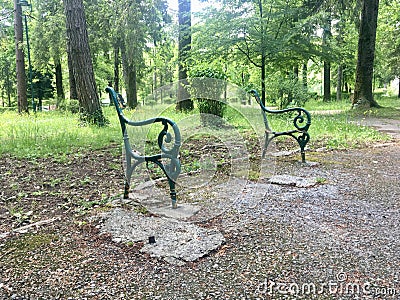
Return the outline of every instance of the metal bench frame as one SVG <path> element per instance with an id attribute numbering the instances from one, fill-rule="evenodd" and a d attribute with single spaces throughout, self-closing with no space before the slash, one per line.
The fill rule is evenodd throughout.
<path id="1" fill-rule="evenodd" d="M 170 195 L 172 203 L 172 208 L 177 208 L 177 202 L 175 186 L 177 178 L 180 174 L 181 168 L 179 157 L 179 151 L 181 144 L 181 136 L 180 131 L 176 123 L 169 119 L 164 117 L 157 117 L 148 119 L 141 121 L 133 121 L 126 118 L 123 113 L 118 100 L 121 95 L 114 91 L 111 87 L 107 87 L 106 90 L 114 104 L 118 115 L 121 127 L 126 157 L 124 196 L 125 200 L 129 197 L 129 193 L 132 173 L 138 165 L 145 162 L 151 162 L 160 167 L 160 168 L 166 176 L 168 180 L 170 191 Z M 147 125 L 154 123 L 160 123 L 164 126 L 158 136 L 157 142 L 160 149 L 160 153 L 153 155 L 141 155 L 131 147 L 127 130 L 127 125 L 137 127 Z M 166 148 L 165 143 L 172 143 L 172 134 L 168 131 L 171 126 L 174 136 L 174 142 L 171 148 Z M 165 161 L 169 161 L 169 163 L 165 163 Z"/>
<path id="2" fill-rule="evenodd" d="M 255 98 L 258 104 L 260 105 L 265 127 L 265 142 L 262 157 L 265 157 L 266 152 L 269 145 L 272 139 L 276 137 L 286 135 L 294 138 L 298 142 L 300 149 L 303 164 L 306 162 L 305 155 L 305 148 L 310 139 L 310 134 L 309 136 L 308 130 L 311 124 L 311 116 L 309 112 L 303 108 L 299 107 L 290 108 L 279 110 L 271 110 L 266 108 L 263 104 L 257 91 L 252 89 L 250 92 Z M 268 119 L 266 113 L 277 114 L 287 113 L 288 112 L 296 112 L 297 114 L 293 119 L 293 124 L 295 129 L 282 132 L 276 132 L 271 129 L 269 125 Z"/>

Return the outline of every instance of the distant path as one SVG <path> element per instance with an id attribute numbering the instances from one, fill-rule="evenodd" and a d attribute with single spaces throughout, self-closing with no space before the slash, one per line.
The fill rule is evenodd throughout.
<path id="1" fill-rule="evenodd" d="M 379 118 L 370 117 L 366 118 L 362 118 L 356 119 L 353 121 L 359 125 L 372 127 L 381 132 L 388 134 L 394 138 L 396 139 L 400 139 L 400 120 L 392 119 L 385 119 Z"/>
<path id="2" fill-rule="evenodd" d="M 400 139 L 400 120 L 371 117 L 357 117 L 359 118 L 354 118 L 353 122 L 361 126 L 367 126 L 372 127 L 377 130 L 381 132 L 385 133 L 391 136 L 396 139 Z M 311 114 L 318 115 L 332 115 L 341 113 L 344 110 L 318 110 L 316 111 L 310 111 Z"/>
<path id="3" fill-rule="evenodd" d="M 318 115 L 330 115 L 339 114 L 343 112 L 343 110 L 317 110 L 313 111 L 310 111 L 311 114 Z"/>

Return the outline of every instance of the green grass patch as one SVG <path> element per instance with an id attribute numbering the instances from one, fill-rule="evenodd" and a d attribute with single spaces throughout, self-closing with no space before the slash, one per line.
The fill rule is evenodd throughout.
<path id="1" fill-rule="evenodd" d="M 109 121 L 109 125 L 104 127 L 90 126 L 81 126 L 78 115 L 65 112 L 55 111 L 43 112 L 27 115 L 21 115 L 13 111 L 5 111 L 0 114 L 0 155 L 8 153 L 14 156 L 22 158 L 53 157 L 61 161 L 69 154 L 83 151 L 101 149 L 107 147 L 113 143 L 122 143 L 121 131 L 117 115 L 113 107 L 104 107 L 103 110 Z M 325 146 L 329 148 L 342 148 L 357 147 L 378 141 L 388 140 L 388 137 L 368 127 L 360 126 L 352 122 L 357 115 L 395 118 L 400 119 L 400 100 L 394 97 L 382 97 L 378 101 L 384 108 L 362 111 L 350 110 L 348 101 L 326 103 L 310 102 L 305 106 L 309 111 L 346 108 L 342 113 L 331 115 L 312 114 L 312 124 L 309 132 L 311 136 L 310 147 Z M 135 110 L 125 110 L 125 114 L 128 118 L 138 121 L 161 115 L 168 117 L 179 124 L 181 130 L 183 141 L 200 126 L 197 109 L 189 113 L 179 113 L 175 111 L 175 104 L 166 105 L 161 105 L 140 107 Z M 258 135 L 262 136 L 264 129 L 263 120 L 258 106 L 229 106 L 224 117 L 228 124 L 233 125 L 240 133 L 247 134 L 256 131 Z M 133 148 L 141 151 L 140 146 L 153 150 L 157 148 L 156 143 L 158 135 L 163 127 L 158 123 L 141 127 L 132 127 L 129 132 Z M 271 128 L 276 131 L 284 131 L 293 128 L 293 115 L 267 115 Z"/>
<path id="2" fill-rule="evenodd" d="M 377 131 L 370 127 L 357 125 L 352 116 L 345 112 L 344 113 L 331 115 L 312 115 L 312 124 L 309 131 L 311 137 L 310 144 L 312 148 L 325 147 L 329 149 L 337 149 L 362 147 L 375 142 L 388 140 L 391 138 Z"/>
<path id="3" fill-rule="evenodd" d="M 341 110 L 345 111 L 351 109 L 351 102 L 349 99 L 348 95 L 343 95 L 343 99 L 340 101 L 333 101 L 325 102 L 321 99 L 312 99 L 306 102 L 304 106 L 305 109 L 309 111 L 314 111 L 319 110 L 317 111 L 336 110 Z"/>
<path id="4" fill-rule="evenodd" d="M 390 97 L 382 95 L 376 95 L 375 98 L 378 103 L 381 107 L 380 108 L 358 109 L 354 109 L 350 111 L 350 115 L 355 117 L 360 116 L 380 118 L 384 118 L 395 119 L 400 120 L 400 99 L 396 97 Z"/>
<path id="5" fill-rule="evenodd" d="M 88 126 L 80 126 L 78 115 L 73 114 L 66 112 L 52 111 L 26 115 L 27 114 L 20 115 L 15 112 L 5 112 L 0 114 L 1 123 L 0 124 L 0 154 L 9 153 L 17 157 L 31 158 L 52 156 L 56 157 L 85 149 L 96 149 L 103 148 L 109 145 L 113 142 L 120 141 L 121 136 L 119 126 L 116 115 L 114 110 L 114 117 L 111 113 L 111 108 L 106 108 L 105 112 L 110 121 L 110 125 L 106 127 Z"/>

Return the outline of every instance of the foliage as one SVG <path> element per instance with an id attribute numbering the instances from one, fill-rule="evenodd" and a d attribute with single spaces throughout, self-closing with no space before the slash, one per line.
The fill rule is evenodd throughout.
<path id="1" fill-rule="evenodd" d="M 380 8 L 378 18 L 377 38 L 376 51 L 375 78 L 378 82 L 379 87 L 382 87 L 396 77 L 400 77 L 400 42 L 399 38 L 400 32 L 400 2 L 393 0 L 389 0 L 380 2 Z"/>
<path id="2" fill-rule="evenodd" d="M 73 114 L 75 114 L 79 112 L 80 110 L 79 101 L 75 99 L 62 99 L 59 103 L 57 108 L 62 112 L 69 112 Z"/>
<path id="3" fill-rule="evenodd" d="M 35 70 L 33 70 L 33 85 L 34 95 L 36 99 L 49 99 L 53 98 L 54 94 L 54 87 L 52 84 L 53 74 L 50 72 L 39 72 Z M 29 97 L 31 92 L 29 89 Z"/>
<path id="4" fill-rule="evenodd" d="M 227 76 L 219 70 L 215 69 L 206 68 L 204 69 L 199 69 L 191 70 L 190 74 L 191 74 L 190 84 L 191 88 L 191 96 L 196 98 L 202 122 L 204 126 L 220 126 L 226 109 L 226 101 L 223 97 L 226 86 L 225 80 Z M 205 91 L 208 96 L 203 96 Z"/>
<path id="5" fill-rule="evenodd" d="M 333 80 L 338 80 L 337 72 L 339 66 L 343 66 L 343 82 L 345 90 L 353 89 L 360 8 L 360 1 L 348 0 L 344 1 L 264 0 L 217 0 L 202 12 L 193 15 L 191 55 L 186 63 L 189 68 L 200 69 L 208 68 L 224 70 L 228 81 L 247 89 L 255 88 L 259 90 L 264 83 L 268 101 L 275 100 L 278 106 L 284 107 L 293 93 L 294 105 L 303 104 L 308 94 L 302 90 L 301 79 L 292 81 L 287 76 L 303 65 L 308 66 L 307 90 L 320 93 L 322 61 L 331 61 Z M 126 0 L 99 1 L 84 1 L 96 84 L 101 91 L 114 76 L 114 62 L 120 66 L 123 60 L 125 91 L 128 99 L 134 93 L 128 77 L 129 71 L 135 70 L 137 101 L 151 93 L 156 89 L 177 79 L 177 59 L 178 29 L 176 12 L 167 8 L 168 2 L 161 0 L 146 0 L 139 3 Z M 65 16 L 59 0 L 32 1 L 33 12 L 29 13 L 28 22 L 33 68 L 40 73 L 53 72 L 59 62 L 62 68 L 62 86 L 68 91 L 68 74 L 65 26 Z M 395 0 L 380 1 L 374 73 L 374 88 L 382 87 L 399 74 L 399 2 Z M 13 8 L 11 2 L 2 0 L 0 4 L 1 17 L 0 24 L 0 105 L 16 105 L 15 68 L 15 51 L 13 27 Z M 320 33 L 330 16 L 333 34 L 328 44 L 323 45 Z M 118 75 L 123 75 L 120 68 Z"/>
<path id="6" fill-rule="evenodd" d="M 305 103 L 311 98 L 310 94 L 305 87 L 301 81 L 296 78 L 292 76 L 285 76 L 279 73 L 275 73 L 268 77 L 268 80 L 266 84 L 267 97 L 267 101 L 277 106 L 281 109 L 292 107 L 304 106 Z"/>

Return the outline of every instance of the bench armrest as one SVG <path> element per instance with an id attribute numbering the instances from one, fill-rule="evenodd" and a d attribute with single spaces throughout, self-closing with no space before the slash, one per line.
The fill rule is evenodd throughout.
<path id="1" fill-rule="evenodd" d="M 265 112 L 273 114 L 277 114 L 289 112 L 297 112 L 297 114 L 294 118 L 293 120 L 293 124 L 298 131 L 304 132 L 308 131 L 309 128 L 311 124 L 311 116 L 309 112 L 303 108 L 299 107 L 296 107 L 279 110 L 271 110 L 265 107 L 261 101 L 258 93 L 256 90 L 252 90 L 249 92 L 253 95 L 257 102 L 260 106 L 263 112 Z M 267 119 L 266 118 L 265 114 L 263 114 L 264 120 L 265 124 L 266 122 L 266 127 L 269 128 Z"/>
<path id="2" fill-rule="evenodd" d="M 157 141 L 160 148 L 163 153 L 168 154 L 173 156 L 177 156 L 179 149 L 181 145 L 181 135 L 178 127 L 176 123 L 168 118 L 164 117 L 157 117 L 144 120 L 140 121 L 132 121 L 125 117 L 119 103 L 118 98 L 122 96 L 116 92 L 113 88 L 107 86 L 106 90 L 110 95 L 116 109 L 119 119 L 123 136 L 125 135 L 126 129 L 126 125 L 135 126 L 140 126 L 149 125 L 155 123 L 162 123 L 163 128 L 159 134 Z M 164 145 L 164 141 L 167 143 L 171 142 L 172 138 L 171 133 L 167 131 L 170 125 L 174 133 L 175 141 L 174 145 L 171 149 L 167 149 Z"/>

